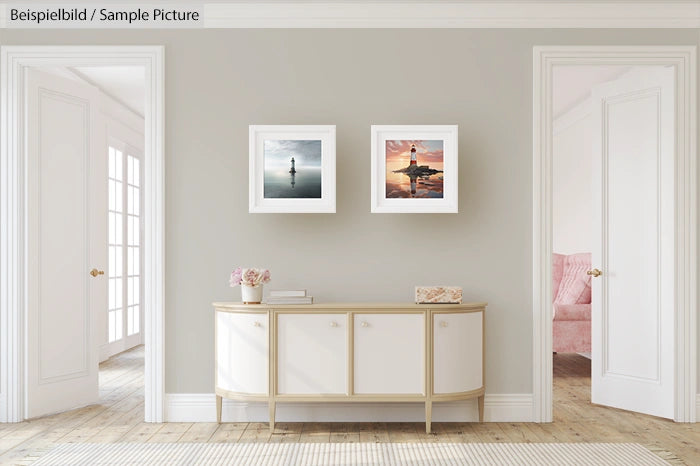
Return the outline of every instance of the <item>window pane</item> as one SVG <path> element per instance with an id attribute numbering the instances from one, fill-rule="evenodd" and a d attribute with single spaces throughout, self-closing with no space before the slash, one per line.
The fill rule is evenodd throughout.
<path id="1" fill-rule="evenodd" d="M 114 238 L 115 244 L 121 244 L 123 241 L 123 229 L 122 220 L 123 216 L 120 214 L 115 214 L 115 229 Z"/>
<path id="2" fill-rule="evenodd" d="M 114 210 L 118 212 L 123 212 L 123 183 L 119 181 L 115 181 L 115 206 Z"/>
<path id="3" fill-rule="evenodd" d="M 134 189 L 136 189 L 131 186 L 128 186 L 128 190 L 127 192 L 128 194 L 127 211 L 130 214 L 134 214 Z"/>
<path id="4" fill-rule="evenodd" d="M 115 275 L 116 268 L 115 259 L 115 247 L 113 246 L 109 246 L 108 249 L 108 277 L 114 277 Z"/>
<path id="5" fill-rule="evenodd" d="M 129 287 L 128 294 L 128 300 L 127 305 L 131 305 L 135 304 L 135 280 L 132 276 L 132 278 L 128 278 Z"/>
<path id="6" fill-rule="evenodd" d="M 136 246 L 140 245 L 140 239 L 139 218 L 137 217 L 132 217 L 133 221 L 133 239 L 132 243 L 135 247 Z"/>
<path id="7" fill-rule="evenodd" d="M 115 246 L 115 277 L 121 278 L 123 274 L 123 246 Z"/>
<path id="8" fill-rule="evenodd" d="M 116 230 L 116 217 L 114 213 L 110 212 L 108 215 L 108 243 L 111 244 L 115 244 L 116 238 L 115 234 Z"/>
<path id="9" fill-rule="evenodd" d="M 140 215 L 140 189 L 138 188 L 133 188 L 134 192 L 133 197 L 134 195 L 134 200 L 133 213 L 136 215 Z"/>
<path id="10" fill-rule="evenodd" d="M 127 177 L 128 183 L 133 184 L 134 184 L 134 167 L 133 165 L 134 157 L 129 155 L 128 157 L 127 155 Z"/>
<path id="11" fill-rule="evenodd" d="M 115 312 L 116 329 L 115 334 L 116 332 L 115 339 L 117 340 L 121 339 L 123 336 L 123 312 L 119 311 L 120 312 Z"/>
<path id="12" fill-rule="evenodd" d="M 134 332 L 132 333 L 139 333 L 140 331 L 140 309 L 138 305 L 134 307 L 134 322 L 133 326 Z"/>
<path id="13" fill-rule="evenodd" d="M 132 247 L 128 247 L 127 254 L 127 275 L 133 275 L 133 249 Z"/>
<path id="14" fill-rule="evenodd" d="M 134 171 L 132 184 L 136 186 L 140 186 L 140 159 L 136 158 L 134 158 Z"/>
<path id="15" fill-rule="evenodd" d="M 127 335 L 131 335 L 133 330 L 133 308 L 129 306 L 127 313 Z"/>
<path id="16" fill-rule="evenodd" d="M 115 175 L 115 179 L 120 180 L 118 181 L 123 181 L 123 159 L 122 152 L 118 150 L 116 150 L 116 160 Z"/>
<path id="17" fill-rule="evenodd" d="M 108 307 L 110 310 L 115 308 L 116 302 L 116 280 L 114 279 L 109 279 L 108 282 Z"/>
<path id="18" fill-rule="evenodd" d="M 131 275 L 140 275 L 140 248 L 138 247 L 132 247 L 132 264 L 133 262 L 132 271 Z"/>
<path id="19" fill-rule="evenodd" d="M 115 152 L 114 148 L 110 146 L 108 149 L 108 177 L 113 178 L 115 177 L 115 165 L 116 163 Z"/>
<path id="20" fill-rule="evenodd" d="M 114 183 L 116 183 L 112 180 L 108 180 L 108 199 L 109 197 L 108 205 L 108 209 L 110 210 L 114 210 L 115 208 L 115 187 Z"/>
<path id="21" fill-rule="evenodd" d="M 128 244 L 131 245 L 135 245 L 136 238 L 135 237 L 135 230 L 136 224 L 135 217 L 131 216 L 128 216 L 127 221 L 128 219 Z"/>
<path id="22" fill-rule="evenodd" d="M 114 308 L 119 310 L 122 308 L 123 300 L 123 284 L 124 278 L 116 278 L 115 281 L 115 304 Z"/>

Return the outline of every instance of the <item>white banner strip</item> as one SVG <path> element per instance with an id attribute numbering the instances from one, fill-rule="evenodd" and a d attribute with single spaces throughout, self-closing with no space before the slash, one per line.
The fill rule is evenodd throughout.
<path id="1" fill-rule="evenodd" d="M 352 2 L 310 1 L 289 2 L 251 1 L 211 3 L 201 1 L 159 4 L 83 2 L 72 4 L 53 4 L 12 3 L 0 4 L 0 27 L 15 28 L 114 28 L 130 29 L 151 28 L 440 28 L 700 28 L 700 0 L 682 1 L 651 1 L 529 0 L 458 1 L 441 3 L 419 2 L 373 2 L 365 0 Z"/>

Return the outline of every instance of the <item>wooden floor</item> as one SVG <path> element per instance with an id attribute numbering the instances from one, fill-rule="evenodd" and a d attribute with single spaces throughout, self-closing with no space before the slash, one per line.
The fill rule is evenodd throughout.
<path id="1" fill-rule="evenodd" d="M 414 442 L 633 442 L 642 444 L 659 453 L 668 452 L 689 465 L 700 465 L 700 424 L 678 424 L 663 419 L 597 406 L 590 405 L 590 360 L 575 354 L 558 354 L 554 356 L 554 422 L 549 424 L 519 423 L 433 423 L 434 434 L 424 434 L 424 423 L 278 423 L 275 432 L 271 434 L 266 423 L 175 423 L 153 424 L 143 422 L 143 347 L 139 347 L 102 363 L 100 372 L 101 404 L 17 424 L 0 424 L 0 464 L 28 464 L 58 443 L 77 442 Z"/>

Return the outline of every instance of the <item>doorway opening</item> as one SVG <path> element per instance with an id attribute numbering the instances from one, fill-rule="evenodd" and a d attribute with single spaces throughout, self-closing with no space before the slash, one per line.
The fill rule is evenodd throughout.
<path id="1" fill-rule="evenodd" d="M 595 136 L 594 115 L 601 103 L 596 101 L 597 89 L 631 74 L 633 67 L 609 65 L 589 66 L 562 65 L 553 67 L 552 188 L 553 227 L 552 248 L 552 293 L 553 319 L 552 326 L 554 418 L 566 418 L 572 409 L 586 409 L 591 404 L 592 314 L 592 286 L 598 284 L 588 272 L 593 269 L 592 256 L 594 238 L 593 225 L 601 224 L 600 220 L 593 221 L 593 169 L 598 140 Z M 640 130 L 631 124 L 629 131 L 634 132 Z"/>
<path id="2" fill-rule="evenodd" d="M 113 398 L 119 393 L 144 394 L 137 415 L 148 422 L 163 422 L 163 116 L 163 47 L 153 46 L 3 46 L 1 50 L 2 72 L 2 164 L 6 169 L 0 191 L 3 225 L 1 243 L 5 251 L 14 250 L 18 254 L 1 256 L 4 294 L 0 306 L 2 350 L 0 354 L 0 422 L 14 422 Z M 64 250 L 55 236 L 66 239 Z M 54 280 L 43 276 L 52 268 Z"/>
<path id="3" fill-rule="evenodd" d="M 142 170 L 145 141 L 145 69 L 141 66 L 81 66 L 77 67 L 29 67 L 25 70 L 27 102 L 25 106 L 28 164 L 27 202 L 29 220 L 29 310 L 26 322 L 28 345 L 26 397 L 26 416 L 32 418 L 103 401 L 104 394 L 114 392 L 113 384 L 127 382 L 121 378 L 115 380 L 97 369 L 95 359 L 101 364 L 113 356 L 143 344 L 143 212 L 142 193 L 145 188 Z M 132 387 L 129 394 L 143 394 L 142 376 L 141 385 Z"/>
<path id="4" fill-rule="evenodd" d="M 592 402 L 655 414 L 685 422 L 695 421 L 696 361 L 696 130 L 695 47 L 575 47 L 560 46 L 534 48 L 533 97 L 533 169 L 533 363 L 534 422 L 552 422 L 553 386 L 563 384 L 583 386 L 583 394 L 593 390 Z M 663 386 L 655 401 L 638 394 Z"/>

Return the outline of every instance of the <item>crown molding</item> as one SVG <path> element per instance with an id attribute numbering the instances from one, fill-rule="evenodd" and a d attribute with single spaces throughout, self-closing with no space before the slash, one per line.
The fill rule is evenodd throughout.
<path id="1" fill-rule="evenodd" d="M 444 3 L 412 2 L 263 2 L 209 3 L 204 5 L 204 27 L 209 28 L 700 28 L 700 1 L 586 1 L 580 0 L 558 1 L 541 1 L 463 1 Z"/>

